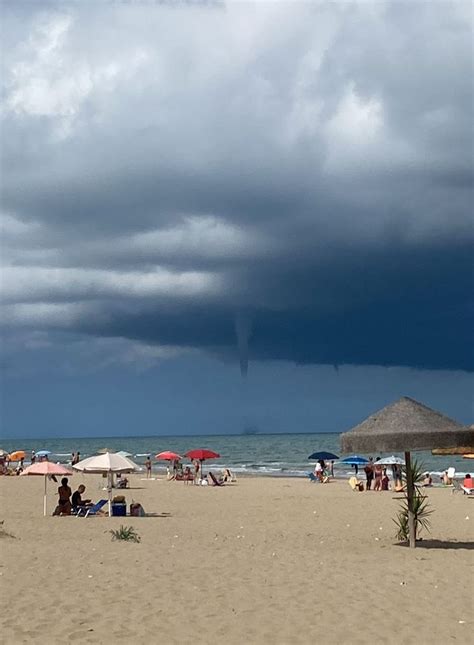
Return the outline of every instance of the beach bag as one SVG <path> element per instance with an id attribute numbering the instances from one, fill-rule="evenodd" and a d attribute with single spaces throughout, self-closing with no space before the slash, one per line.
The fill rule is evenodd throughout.
<path id="1" fill-rule="evenodd" d="M 144 517 L 146 514 L 141 504 L 139 503 L 132 503 L 130 506 L 130 516 L 139 517 Z"/>

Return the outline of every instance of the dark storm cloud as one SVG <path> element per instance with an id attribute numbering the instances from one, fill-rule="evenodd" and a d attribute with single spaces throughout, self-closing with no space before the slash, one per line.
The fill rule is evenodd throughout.
<path id="1" fill-rule="evenodd" d="M 47 3 L 39 11 L 6 5 L 7 42 L 4 46 L 3 173 L 3 234 L 6 325 L 53 334 L 66 331 L 104 339 L 121 338 L 151 346 L 201 350 L 224 357 L 247 351 L 245 333 L 250 359 L 281 359 L 305 363 L 396 365 L 473 370 L 474 362 L 470 346 L 472 322 L 472 90 L 471 17 L 469 4 L 321 4 L 218 5 L 202 8 L 103 3 L 98 7 Z"/>

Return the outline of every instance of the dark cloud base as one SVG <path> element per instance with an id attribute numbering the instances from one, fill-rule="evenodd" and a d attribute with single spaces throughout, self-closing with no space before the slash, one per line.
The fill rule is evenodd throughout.
<path id="1" fill-rule="evenodd" d="M 407 253 L 387 252 L 386 261 L 367 256 L 365 262 L 348 265 L 345 280 L 328 271 L 325 289 L 321 278 L 316 282 L 312 300 L 301 305 L 280 309 L 252 304 L 243 310 L 249 332 L 249 360 L 287 360 L 302 364 L 345 364 L 417 367 L 428 369 L 474 370 L 472 286 L 472 250 L 468 244 L 447 252 L 434 248 Z M 204 302 L 185 307 L 162 307 L 147 312 L 109 314 L 105 322 L 90 320 L 81 326 L 81 331 L 98 336 L 118 336 L 151 343 L 197 348 L 222 356 L 236 355 L 237 342 L 235 320 L 243 312 L 228 304 Z M 282 290 L 288 292 L 291 288 L 309 293 L 310 272 L 303 278 L 296 273 L 279 276 Z M 331 294 L 334 300 L 332 308 L 318 306 L 318 301 L 327 300 Z"/>

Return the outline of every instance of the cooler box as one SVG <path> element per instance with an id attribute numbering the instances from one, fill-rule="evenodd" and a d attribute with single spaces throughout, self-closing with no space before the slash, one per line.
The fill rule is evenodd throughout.
<path id="1" fill-rule="evenodd" d="M 112 503 L 112 516 L 126 516 L 126 504 L 122 504 Z"/>

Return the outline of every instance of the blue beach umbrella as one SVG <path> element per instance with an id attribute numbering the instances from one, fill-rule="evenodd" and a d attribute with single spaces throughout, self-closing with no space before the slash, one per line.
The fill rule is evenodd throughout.
<path id="1" fill-rule="evenodd" d="M 322 451 L 320 452 L 316 452 L 312 454 L 308 457 L 308 459 L 313 460 L 338 460 L 339 458 L 338 456 L 333 453 L 329 452 Z"/>
<path id="2" fill-rule="evenodd" d="M 369 463 L 369 460 L 364 457 L 356 455 L 352 455 L 341 460 L 340 463 L 346 464 L 351 466 L 358 465 L 356 466 L 363 465 Z"/>
<path id="3" fill-rule="evenodd" d="M 38 450 L 40 451 L 36 451 L 35 454 L 37 457 L 41 457 L 50 455 L 51 453 L 51 451 L 45 450 Z"/>

